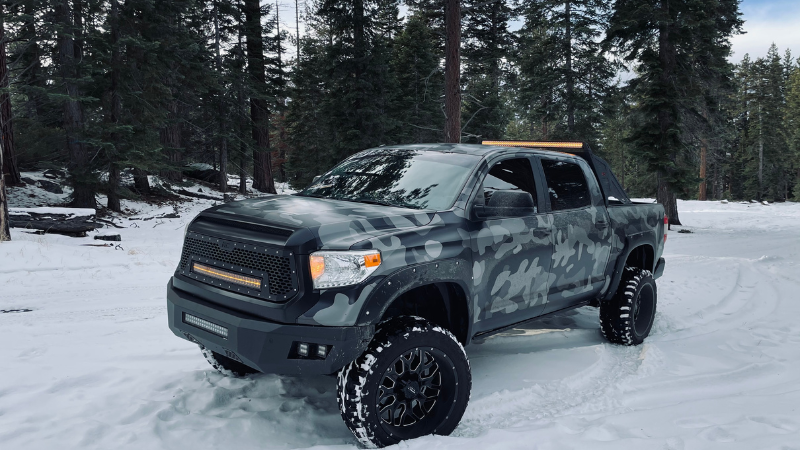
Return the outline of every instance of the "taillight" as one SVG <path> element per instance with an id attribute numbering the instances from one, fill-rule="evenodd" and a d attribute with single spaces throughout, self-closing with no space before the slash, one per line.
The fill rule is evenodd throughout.
<path id="1" fill-rule="evenodd" d="M 665 214 L 663 221 L 664 225 L 664 238 L 663 236 L 664 243 L 666 242 L 667 238 L 668 220 L 668 216 Z"/>

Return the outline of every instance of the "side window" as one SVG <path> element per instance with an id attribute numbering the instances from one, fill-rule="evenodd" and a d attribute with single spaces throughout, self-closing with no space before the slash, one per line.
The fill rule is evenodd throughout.
<path id="1" fill-rule="evenodd" d="M 533 199 L 535 205 L 537 200 L 535 182 L 530 160 L 526 158 L 517 158 L 502 161 L 494 165 L 484 179 L 476 202 L 488 205 L 494 192 L 500 190 L 516 190 L 530 193 Z"/>
<path id="2" fill-rule="evenodd" d="M 588 187 L 583 171 L 580 166 L 574 163 L 544 159 L 541 160 L 548 189 L 551 206 L 554 211 L 586 207 L 591 205 L 591 199 Z"/>

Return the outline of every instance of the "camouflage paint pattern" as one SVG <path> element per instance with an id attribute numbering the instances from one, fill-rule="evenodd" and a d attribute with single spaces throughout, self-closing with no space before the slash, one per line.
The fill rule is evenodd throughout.
<path id="1" fill-rule="evenodd" d="M 210 209 L 198 217 L 228 218 L 288 230 L 283 247 L 296 250 L 297 265 L 308 264 L 308 254 L 316 250 L 377 249 L 381 251 L 382 263 L 368 279 L 356 286 L 316 291 L 310 288 L 310 280 L 300 280 L 307 288 L 284 305 L 268 306 L 297 310 L 295 322 L 299 324 L 330 326 L 372 325 L 380 321 L 382 314 L 399 295 L 415 287 L 436 282 L 453 282 L 463 290 L 472 319 L 469 335 L 526 320 L 546 312 L 604 296 L 613 284 L 618 258 L 628 255 L 630 236 L 638 236 L 637 241 L 653 246 L 656 261 L 662 252 L 663 210 L 660 205 L 635 204 L 607 207 L 591 169 L 581 158 L 561 153 L 529 149 L 455 144 L 421 145 L 395 147 L 397 148 L 472 154 L 481 156 L 451 208 L 445 211 L 428 211 L 287 195 L 233 202 Z M 582 209 L 550 212 L 549 203 L 542 194 L 539 199 L 539 213 L 529 217 L 480 220 L 470 217 L 470 202 L 489 167 L 502 157 L 556 158 L 580 164 L 587 176 L 592 199 L 592 205 Z M 352 157 L 392 150 L 379 148 L 366 151 Z M 536 186 L 543 191 L 544 180 Z M 255 232 L 251 240 L 260 240 Z"/>

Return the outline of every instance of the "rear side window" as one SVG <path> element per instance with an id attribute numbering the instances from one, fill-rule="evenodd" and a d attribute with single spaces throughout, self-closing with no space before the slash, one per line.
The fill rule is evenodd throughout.
<path id="1" fill-rule="evenodd" d="M 494 192 L 498 190 L 515 190 L 524 191 L 530 193 L 535 205 L 537 198 L 535 184 L 531 163 L 527 158 L 516 158 L 502 161 L 494 165 L 489 172 L 483 182 L 482 187 L 483 203 L 488 204 Z M 481 203 L 479 196 L 478 202 Z"/>
<path id="2" fill-rule="evenodd" d="M 548 189 L 548 193 L 552 209 L 553 211 L 581 208 L 586 207 L 591 205 L 591 199 L 588 187 L 583 171 L 580 166 L 574 163 L 543 159 L 541 160 Z"/>

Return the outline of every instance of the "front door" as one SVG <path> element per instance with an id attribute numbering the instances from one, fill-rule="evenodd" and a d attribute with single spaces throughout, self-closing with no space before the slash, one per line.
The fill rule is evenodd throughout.
<path id="1" fill-rule="evenodd" d="M 541 162 L 547 188 L 554 229 L 553 239 L 554 247 L 550 272 L 552 277 L 548 296 L 547 313 L 579 304 L 597 296 L 605 283 L 605 271 L 611 248 L 611 231 L 606 209 L 598 188 L 587 166 L 571 159 L 555 157 L 542 157 Z"/>
<path id="2" fill-rule="evenodd" d="M 476 226 L 470 238 L 474 256 L 473 273 L 476 331 L 488 331 L 535 317 L 542 313 L 547 299 L 547 284 L 552 252 L 550 237 L 553 219 L 539 208 L 544 196 L 537 192 L 532 160 L 524 156 L 499 161 L 493 164 L 477 189 L 474 205 L 490 205 L 493 193 L 499 190 L 529 192 L 534 201 L 534 207 L 519 217 L 471 217 Z"/>

